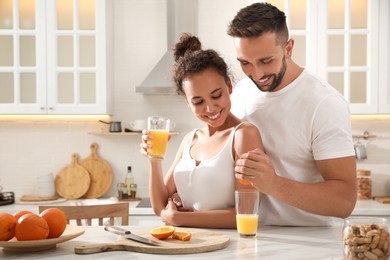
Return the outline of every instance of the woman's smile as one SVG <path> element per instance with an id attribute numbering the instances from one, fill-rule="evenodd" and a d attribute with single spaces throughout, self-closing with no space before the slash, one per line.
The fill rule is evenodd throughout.
<path id="1" fill-rule="evenodd" d="M 212 121 L 214 121 L 218 120 L 221 114 L 221 111 L 220 111 L 216 113 L 211 115 L 206 115 L 206 117 Z"/>

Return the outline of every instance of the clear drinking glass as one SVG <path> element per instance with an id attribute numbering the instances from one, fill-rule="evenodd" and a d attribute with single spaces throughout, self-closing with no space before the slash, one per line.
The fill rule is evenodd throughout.
<path id="1" fill-rule="evenodd" d="M 148 140 L 148 144 L 151 144 L 151 148 L 148 151 L 149 158 L 156 158 L 163 159 L 165 155 L 167 145 L 169 137 L 169 133 L 170 119 L 165 117 L 157 116 L 148 117 L 147 127 L 149 131 L 149 134 L 152 138 L 152 140 Z"/>
<path id="2" fill-rule="evenodd" d="M 241 237 L 247 238 L 256 237 L 257 233 L 258 225 L 258 220 L 259 198 L 259 192 L 254 190 L 236 190 L 235 193 L 235 202 L 236 214 L 237 230 Z"/>

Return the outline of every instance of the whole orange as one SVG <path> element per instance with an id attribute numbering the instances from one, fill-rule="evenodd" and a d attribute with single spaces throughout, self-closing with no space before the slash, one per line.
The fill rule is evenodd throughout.
<path id="1" fill-rule="evenodd" d="M 17 220 L 22 216 L 29 213 L 33 213 L 33 212 L 26 210 L 21 210 L 13 214 Z"/>
<path id="2" fill-rule="evenodd" d="M 16 218 L 12 215 L 4 212 L 0 212 L 0 241 L 7 241 L 13 238 L 15 233 L 15 227 L 17 223 L 17 222 Z"/>
<path id="3" fill-rule="evenodd" d="M 15 236 L 19 241 L 32 240 L 38 240 L 45 239 L 48 237 L 49 231 L 49 227 L 46 221 L 40 216 L 36 214 L 30 213 L 29 213 L 20 217 L 18 221 L 17 222 L 15 229 Z"/>
<path id="4" fill-rule="evenodd" d="M 67 218 L 64 212 L 61 210 L 57 208 L 49 208 L 40 213 L 40 216 L 44 219 L 45 219 L 48 224 L 49 228 L 49 233 L 48 238 L 55 238 L 60 237 L 65 230 L 66 228 L 67 222 Z"/>

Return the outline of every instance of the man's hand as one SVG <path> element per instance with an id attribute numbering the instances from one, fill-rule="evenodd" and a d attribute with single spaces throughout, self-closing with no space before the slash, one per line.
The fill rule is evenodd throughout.
<path id="1" fill-rule="evenodd" d="M 254 187 L 259 191 L 266 194 L 272 191 L 272 187 L 273 182 L 277 176 L 273 165 L 270 159 L 262 150 L 258 149 L 253 150 L 248 152 L 241 155 L 239 159 L 236 161 L 235 170 L 235 175 L 237 179 L 245 180 L 251 182 L 253 187 Z"/>

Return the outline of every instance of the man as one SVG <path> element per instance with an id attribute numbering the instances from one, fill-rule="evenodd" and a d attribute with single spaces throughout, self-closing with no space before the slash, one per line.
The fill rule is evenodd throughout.
<path id="1" fill-rule="evenodd" d="M 243 154 L 236 164 L 235 170 L 237 178 L 250 181 L 263 195 L 260 207 L 260 222 L 264 225 L 300 225 L 307 226 L 330 225 L 333 217 L 345 218 L 351 214 L 356 202 L 356 163 L 353 145 L 348 104 L 342 96 L 328 84 L 297 65 L 292 59 L 294 40 L 289 38 L 285 14 L 272 5 L 265 3 L 255 3 L 240 10 L 228 26 L 228 34 L 232 36 L 241 68 L 248 77 L 240 82 L 235 88 L 232 95 L 233 111 L 237 116 L 256 125 L 261 133 L 264 144 L 265 153 L 258 149 Z"/>

